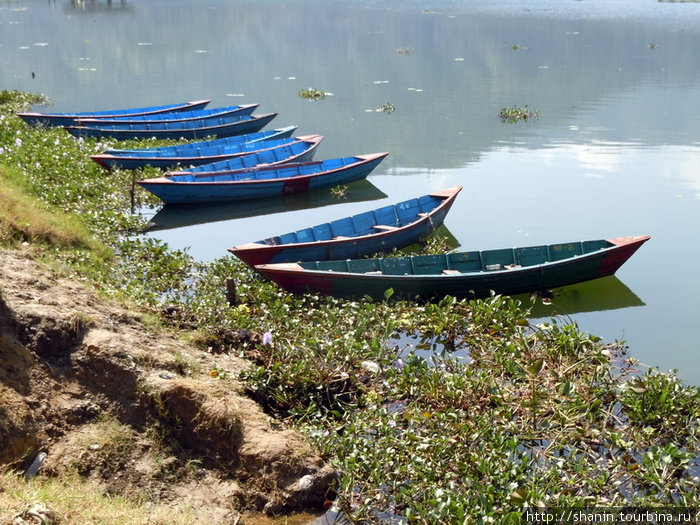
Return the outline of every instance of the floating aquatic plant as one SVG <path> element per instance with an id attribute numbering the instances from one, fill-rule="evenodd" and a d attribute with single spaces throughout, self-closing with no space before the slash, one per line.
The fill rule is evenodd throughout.
<path id="1" fill-rule="evenodd" d="M 507 123 L 514 123 L 519 121 L 539 118 L 539 114 L 537 111 L 529 109 L 527 105 L 523 107 L 517 107 L 517 106 L 502 108 L 499 114 L 500 121 Z"/>
<path id="2" fill-rule="evenodd" d="M 396 108 L 394 104 L 389 102 L 388 103 L 380 105 L 377 109 L 378 112 L 383 112 L 387 114 L 390 114 L 394 112 Z"/>
<path id="3" fill-rule="evenodd" d="M 312 88 L 307 88 L 299 91 L 297 95 L 308 100 L 320 100 L 326 98 L 326 93 L 322 91 Z"/>

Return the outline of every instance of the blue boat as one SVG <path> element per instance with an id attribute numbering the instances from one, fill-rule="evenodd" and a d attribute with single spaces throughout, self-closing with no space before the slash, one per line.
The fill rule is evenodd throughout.
<path id="1" fill-rule="evenodd" d="M 287 127 L 261 131 L 247 134 L 230 136 L 212 140 L 188 142 L 167 146 L 163 146 L 148 148 L 106 148 L 103 153 L 112 155 L 123 156 L 130 156 L 135 152 L 139 155 L 159 157 L 196 156 L 191 153 L 195 153 L 201 147 L 225 145 L 230 143 L 235 144 L 242 142 L 253 142 L 257 140 L 261 140 L 290 137 L 298 126 L 287 126 Z"/>
<path id="2" fill-rule="evenodd" d="M 112 138 L 120 140 L 141 139 L 200 139 L 214 136 L 221 137 L 255 132 L 261 129 L 277 116 L 277 113 L 270 113 L 258 116 L 252 115 L 236 115 L 222 118 L 216 117 L 200 120 L 170 123 L 166 122 L 149 124 L 93 125 L 66 126 L 65 129 L 78 138 Z"/>
<path id="3" fill-rule="evenodd" d="M 313 162 L 285 164 L 277 166 L 258 166 L 253 168 L 221 173 L 189 173 L 142 180 L 137 183 L 167 203 L 223 202 L 259 199 L 326 188 L 364 179 L 389 153 L 375 153 Z"/>
<path id="4" fill-rule="evenodd" d="M 247 169 L 252 169 L 262 165 L 275 165 L 286 163 L 310 161 L 315 153 L 316 149 L 323 139 L 322 135 L 297 136 L 291 143 L 282 144 L 277 147 L 256 151 L 221 161 L 179 170 L 170 170 L 164 175 L 169 176 L 178 176 L 205 173 L 211 175 L 226 173 Z"/>
<path id="5" fill-rule="evenodd" d="M 337 220 L 262 240 L 233 247 L 228 250 L 250 266 L 273 263 L 359 258 L 408 246 L 427 236 L 443 223 L 446 216 L 462 187 L 457 186 L 448 189 Z"/>
<path id="6" fill-rule="evenodd" d="M 104 125 L 142 124 L 169 123 L 193 121 L 218 117 L 224 118 L 233 115 L 250 115 L 260 104 L 248 104 L 246 105 L 237 105 L 224 107 L 162 113 L 147 115 L 93 118 L 77 118 L 77 125 L 82 125 L 96 127 Z"/>
<path id="7" fill-rule="evenodd" d="M 124 109 L 82 112 L 61 113 L 18 112 L 17 115 L 28 124 L 34 126 L 50 126 L 54 127 L 71 126 L 77 124 L 77 120 L 87 118 L 98 118 L 131 117 L 141 115 L 153 115 L 163 113 L 186 111 L 201 109 L 207 106 L 212 101 L 208 100 L 200 100 L 196 101 L 165 105 Z"/>
<path id="8" fill-rule="evenodd" d="M 269 147 L 268 142 L 275 140 L 289 139 L 296 126 L 241 135 L 237 135 L 206 141 L 193 142 L 185 144 L 155 148 L 125 150 L 107 149 L 103 153 L 91 156 L 92 159 L 106 169 L 137 169 L 148 165 L 163 169 L 174 168 L 178 166 L 189 167 L 215 162 L 239 156 L 242 145 L 248 146 L 255 150 L 263 149 Z"/>

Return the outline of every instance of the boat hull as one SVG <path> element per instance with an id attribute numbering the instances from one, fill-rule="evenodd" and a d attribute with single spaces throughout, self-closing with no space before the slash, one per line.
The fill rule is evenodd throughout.
<path id="1" fill-rule="evenodd" d="M 28 124 L 33 126 L 60 127 L 72 126 L 77 125 L 79 119 L 84 118 L 110 118 L 126 116 L 151 115 L 173 112 L 187 111 L 201 109 L 207 106 L 212 101 L 208 100 L 195 101 L 176 104 L 135 108 L 87 112 L 65 113 L 44 114 L 36 112 L 19 112 L 16 114 Z"/>
<path id="2" fill-rule="evenodd" d="M 165 123 L 141 125 L 134 124 L 114 125 L 101 127 L 81 126 L 66 126 L 65 129 L 77 138 L 94 138 L 98 139 L 111 138 L 118 140 L 157 139 L 201 139 L 212 136 L 221 137 L 255 132 L 260 130 L 276 117 L 276 112 L 258 116 L 252 115 L 240 116 L 171 124 Z"/>
<path id="3" fill-rule="evenodd" d="M 217 118 L 224 118 L 232 116 L 243 116 L 252 114 L 259 104 L 249 104 L 233 106 L 160 113 L 156 114 L 130 116 L 110 117 L 88 118 L 79 117 L 76 124 L 86 126 L 97 127 L 105 125 L 148 124 L 171 123 L 194 122 L 206 119 Z"/>
<path id="4" fill-rule="evenodd" d="M 640 236 L 585 242 L 596 243 L 601 247 L 580 255 L 573 254 L 585 243 L 576 242 L 551 245 L 547 247 L 554 256 L 563 258 L 542 263 L 510 268 L 500 262 L 496 270 L 494 260 L 508 261 L 507 252 L 519 250 L 528 257 L 536 257 L 546 247 L 536 247 L 478 252 L 467 252 L 415 258 L 416 264 L 427 264 L 414 275 L 390 274 L 409 258 L 382 259 L 388 269 L 379 274 L 377 259 L 368 259 L 356 266 L 364 264 L 369 273 L 343 271 L 343 265 L 359 261 L 334 261 L 335 271 L 311 270 L 294 263 L 255 266 L 258 271 L 292 293 L 301 294 L 310 292 L 342 298 L 355 298 L 369 297 L 374 300 L 382 300 L 389 295 L 394 298 L 413 300 L 432 300 L 449 295 L 461 298 L 480 298 L 495 294 L 510 295 L 543 291 L 590 280 L 614 274 L 649 237 Z M 436 262 L 447 257 L 451 260 L 450 266 L 465 268 L 474 266 L 474 270 L 452 273 L 435 273 L 429 268 L 431 261 L 435 261 L 438 268 L 443 267 Z"/>
<path id="5" fill-rule="evenodd" d="M 189 177 L 195 178 L 196 182 L 172 180 L 179 177 L 166 177 L 136 181 L 145 189 L 156 195 L 167 204 L 184 203 L 229 202 L 267 198 L 302 192 L 322 189 L 363 179 L 375 168 L 387 154 L 383 153 L 356 157 L 362 161 L 343 168 L 304 175 L 282 176 L 280 169 L 291 170 L 299 165 L 293 165 L 256 167 L 232 172 L 213 174 L 206 173 L 198 174 L 190 174 Z M 226 178 L 230 180 L 200 182 L 196 177 L 205 178 L 220 179 Z"/>

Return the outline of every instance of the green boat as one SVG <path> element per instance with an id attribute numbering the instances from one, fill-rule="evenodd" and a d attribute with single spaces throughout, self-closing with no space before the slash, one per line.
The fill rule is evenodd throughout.
<path id="1" fill-rule="evenodd" d="M 614 274 L 650 236 L 634 236 L 598 240 L 580 241 L 534 246 L 430 255 L 255 265 L 256 270 L 294 294 L 313 293 L 343 298 L 355 298 L 369 297 L 375 300 L 382 300 L 389 296 L 393 298 L 426 300 L 437 299 L 447 295 L 471 298 L 486 297 L 493 293 L 507 295 L 544 291 L 559 287 L 592 280 Z"/>

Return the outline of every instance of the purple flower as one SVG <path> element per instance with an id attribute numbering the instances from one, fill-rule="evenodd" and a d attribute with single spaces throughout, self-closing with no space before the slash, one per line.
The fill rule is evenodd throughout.
<path id="1" fill-rule="evenodd" d="M 265 345 L 270 345 L 272 342 L 272 335 L 270 331 L 268 331 L 263 334 L 262 343 Z"/>

